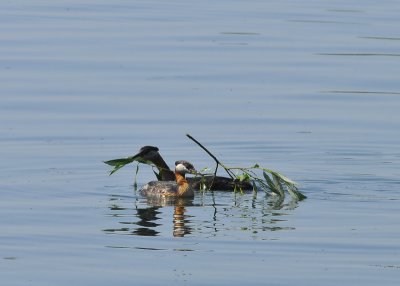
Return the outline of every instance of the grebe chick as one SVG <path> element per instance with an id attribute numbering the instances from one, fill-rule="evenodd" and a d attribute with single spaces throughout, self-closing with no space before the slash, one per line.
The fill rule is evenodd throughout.
<path id="1" fill-rule="evenodd" d="M 145 185 L 141 188 L 140 193 L 145 196 L 150 196 L 173 197 L 193 197 L 194 195 L 193 188 L 190 187 L 185 177 L 185 174 L 190 173 L 196 173 L 194 166 L 190 163 L 184 160 L 180 160 L 175 162 L 175 181 L 152 181 Z"/>

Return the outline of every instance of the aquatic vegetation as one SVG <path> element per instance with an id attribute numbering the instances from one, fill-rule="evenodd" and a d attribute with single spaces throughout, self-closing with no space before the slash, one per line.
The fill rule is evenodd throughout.
<path id="1" fill-rule="evenodd" d="M 223 168 L 229 176 L 235 181 L 252 183 L 254 191 L 263 190 L 279 196 L 283 198 L 285 197 L 285 192 L 288 192 L 295 200 L 302 200 L 307 197 L 299 191 L 296 183 L 278 172 L 267 168 L 264 168 L 257 164 L 250 167 L 228 167 L 219 160 L 206 148 L 199 142 L 189 134 L 185 135 L 198 145 L 212 157 L 216 163 L 216 166 L 214 170 L 214 176 L 216 175 L 219 166 Z M 235 191 L 244 191 L 237 185 L 235 185 Z M 262 176 L 258 175 L 261 171 Z M 206 190 L 206 187 L 202 188 Z"/>
<path id="2" fill-rule="evenodd" d="M 210 188 L 213 184 L 213 179 L 210 183 L 206 184 L 206 181 L 202 179 L 208 177 L 216 178 L 219 167 L 225 170 L 227 174 L 233 182 L 233 190 L 236 192 L 242 192 L 244 191 L 242 187 L 245 182 L 252 186 L 253 191 L 257 192 L 257 191 L 262 190 L 269 194 L 278 196 L 284 199 L 285 193 L 289 193 L 294 200 L 302 200 L 307 197 L 299 191 L 296 183 L 279 172 L 255 164 L 249 167 L 230 167 L 225 165 L 218 159 L 205 147 L 198 141 L 190 135 L 185 135 L 199 146 L 215 161 L 216 165 L 212 173 L 206 173 L 204 172 L 210 170 L 208 167 L 200 171 L 197 176 L 201 177 L 201 181 L 200 190 L 205 191 L 210 190 Z M 161 178 L 161 173 L 156 171 L 156 167 L 153 163 L 142 156 L 139 153 L 134 156 L 106 161 L 104 163 L 114 167 L 109 174 L 111 175 L 126 165 L 136 161 L 137 163 L 135 175 L 135 188 L 136 186 L 136 179 L 139 169 L 139 164 L 145 164 L 153 167 L 153 171 L 159 181 Z"/>

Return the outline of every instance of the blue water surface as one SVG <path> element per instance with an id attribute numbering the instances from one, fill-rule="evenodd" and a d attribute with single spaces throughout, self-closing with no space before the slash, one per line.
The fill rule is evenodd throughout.
<path id="1" fill-rule="evenodd" d="M 168 1 L 42 0 L 38 1 L 1 1 L 0 6 L 0 274 L 4 285 L 260 285 L 397 285 L 400 278 L 399 218 L 400 182 L 400 81 L 400 5 L 395 1 L 191 1 Z M 152 202 L 139 195 L 133 188 L 135 165 L 128 166 L 109 177 L 110 168 L 101 161 L 132 155 L 143 145 L 156 145 L 170 166 L 178 159 L 190 160 L 198 169 L 215 166 L 212 159 L 186 137 L 186 133 L 193 135 L 226 164 L 232 166 L 250 166 L 256 163 L 280 171 L 297 182 L 308 199 L 299 203 L 288 198 L 283 202 L 264 194 L 215 192 L 197 193 L 193 200 L 171 204 Z M 154 179 L 151 167 L 141 166 L 137 179 L 138 186 Z"/>

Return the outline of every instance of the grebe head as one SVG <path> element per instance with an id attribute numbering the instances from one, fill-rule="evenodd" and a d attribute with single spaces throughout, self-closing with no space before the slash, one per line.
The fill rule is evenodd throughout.
<path id="1" fill-rule="evenodd" d="M 135 159 L 136 160 L 143 163 L 151 162 L 160 156 L 159 152 L 158 154 L 159 149 L 157 147 L 153 146 L 144 146 L 140 148 L 139 152 L 135 155 L 133 156 Z"/>
<path id="2" fill-rule="evenodd" d="M 175 162 L 175 172 L 183 175 L 189 173 L 194 174 L 198 173 L 197 172 L 193 165 L 189 162 L 184 160 L 180 160 Z"/>

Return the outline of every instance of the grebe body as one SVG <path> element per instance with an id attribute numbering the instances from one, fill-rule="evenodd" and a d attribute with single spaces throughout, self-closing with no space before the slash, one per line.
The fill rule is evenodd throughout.
<path id="1" fill-rule="evenodd" d="M 196 171 L 192 164 L 186 161 L 183 160 L 175 162 L 175 181 L 152 181 L 148 183 L 141 188 L 140 193 L 145 196 L 170 197 L 193 197 L 194 195 L 193 188 L 189 184 L 185 177 L 185 174 L 190 173 L 195 173 Z"/>

